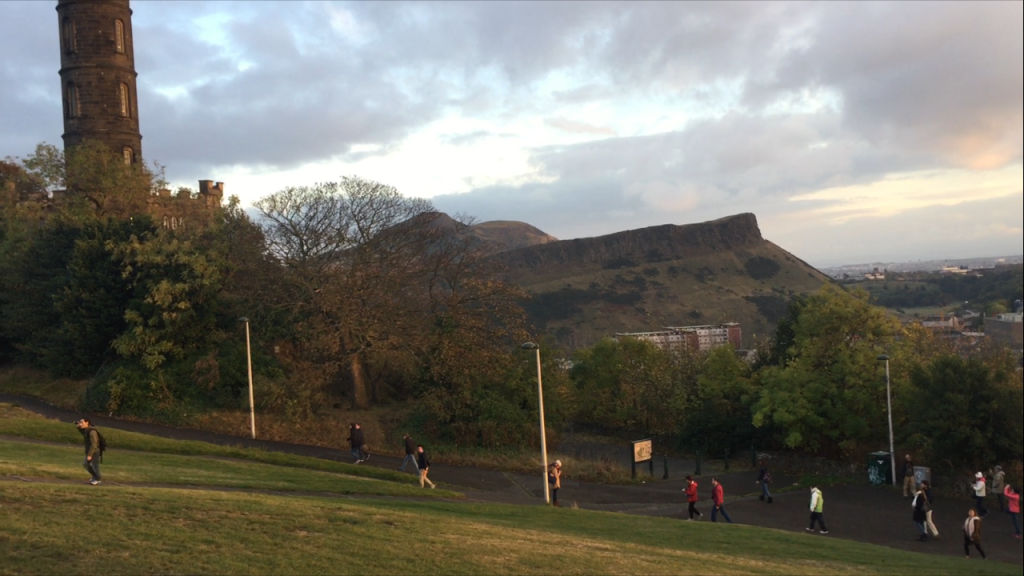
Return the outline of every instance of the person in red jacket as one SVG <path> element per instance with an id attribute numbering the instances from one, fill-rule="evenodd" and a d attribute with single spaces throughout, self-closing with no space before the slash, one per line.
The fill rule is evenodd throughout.
<path id="1" fill-rule="evenodd" d="M 717 522 L 717 517 L 718 513 L 721 513 L 727 522 L 731 524 L 732 522 L 724 507 L 724 489 L 715 477 L 712 481 L 713 488 L 712 493 L 713 508 L 711 518 L 713 522 Z"/>
<path id="2" fill-rule="evenodd" d="M 688 505 L 689 521 L 694 520 L 695 515 L 699 521 L 704 516 L 697 510 L 695 506 L 699 499 L 697 491 L 698 490 L 698 486 L 697 482 L 693 480 L 692 476 L 686 476 L 687 488 L 683 491 L 687 494 Z"/>
<path id="3" fill-rule="evenodd" d="M 1007 484 L 1004 489 L 1003 495 L 1007 501 L 1008 507 L 1008 511 L 1011 517 L 1015 531 L 1015 539 L 1022 539 L 1020 524 L 1019 526 L 1019 501 L 1020 495 L 1011 486 Z"/>

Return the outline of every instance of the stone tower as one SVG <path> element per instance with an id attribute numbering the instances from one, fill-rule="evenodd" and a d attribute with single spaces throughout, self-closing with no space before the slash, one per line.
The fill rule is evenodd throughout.
<path id="1" fill-rule="evenodd" d="M 61 66 L 60 71 L 64 116 L 64 130 L 63 139 L 66 150 L 86 140 L 103 142 L 114 152 L 122 154 L 127 162 L 134 163 L 141 157 L 141 136 L 139 126 L 131 17 L 130 0 L 58 0 L 56 7 L 60 29 Z"/>

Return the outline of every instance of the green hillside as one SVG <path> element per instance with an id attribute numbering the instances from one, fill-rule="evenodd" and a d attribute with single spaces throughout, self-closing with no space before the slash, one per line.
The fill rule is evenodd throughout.
<path id="1" fill-rule="evenodd" d="M 200 444 L 111 433 L 118 443 L 128 442 L 138 451 L 112 450 L 105 459 L 106 481 L 99 487 L 84 486 L 80 444 L 14 440 L 11 436 L 50 438 L 70 424 L 34 420 L 9 408 L 0 407 L 0 510 L 4 511 L 0 539 L 0 575 L 43 574 L 356 574 L 853 574 L 1017 574 L 1020 566 L 913 553 L 846 541 L 736 525 L 684 523 L 671 519 L 535 506 L 516 506 L 423 499 L 452 494 L 331 471 L 308 470 L 300 460 L 280 465 L 242 461 L 203 453 Z M 335 469 L 355 471 L 354 465 Z M 147 453 L 146 445 L 161 452 Z"/>
<path id="2" fill-rule="evenodd" d="M 827 281 L 827 277 L 767 240 L 744 246 L 682 258 L 640 263 L 626 259 L 613 260 L 591 266 L 569 267 L 553 274 L 513 276 L 513 280 L 528 290 L 534 298 L 525 306 L 536 326 L 557 338 L 563 344 L 573 348 L 591 345 L 601 338 L 619 332 L 649 331 L 669 326 L 738 322 L 743 330 L 744 346 L 749 347 L 769 336 L 794 296 L 814 291 Z"/>

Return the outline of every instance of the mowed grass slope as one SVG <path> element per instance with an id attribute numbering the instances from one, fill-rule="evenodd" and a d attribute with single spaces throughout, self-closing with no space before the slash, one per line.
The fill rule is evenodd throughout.
<path id="1" fill-rule="evenodd" d="M 0 480 L 0 576 L 11 574 L 764 574 L 1020 574 L 1020 566 L 923 555 L 845 541 L 742 526 L 684 523 L 677 520 L 534 506 L 519 507 L 440 500 L 382 498 L 378 496 L 439 496 L 443 490 L 422 490 L 407 484 L 206 454 L 186 455 L 169 440 L 136 435 L 120 439 L 164 448 L 162 453 L 123 450 L 108 453 L 104 470 L 107 483 L 98 487 L 85 486 L 81 447 L 0 438 Z M 44 436 L 59 432 L 42 424 L 69 425 L 30 418 L 10 418 L 20 412 L 9 407 L 0 412 L 0 428 Z M 186 490 L 165 485 L 179 482 L 203 486 Z M 114 481 L 156 483 L 164 486 L 125 485 Z M 34 482 L 15 481 L 11 476 L 43 478 Z M 202 443 L 185 443 L 191 451 L 203 451 Z M 44 479 L 75 478 L 76 484 Z M 309 495 L 322 492 L 363 496 Z"/>
<path id="2" fill-rule="evenodd" d="M 674 520 L 562 509 L 457 503 L 355 500 L 176 490 L 0 483 L 0 505 L 5 519 L 0 530 L 0 574 L 671 574 L 885 574 L 1020 574 L 1020 566 L 916 554 L 849 542 L 738 526 L 682 523 Z"/>
<path id="3" fill-rule="evenodd" d="M 411 485 L 417 483 L 416 476 L 373 467 L 362 467 L 340 462 L 248 448 L 223 446 L 202 442 L 174 440 L 119 430 L 103 428 L 102 432 L 110 447 L 104 463 L 112 463 L 110 458 L 119 458 L 123 452 L 131 451 L 244 460 L 271 465 L 308 469 L 389 481 Z M 72 445 L 83 446 L 83 438 L 73 424 L 49 420 L 14 406 L 0 404 L 0 435 Z"/>

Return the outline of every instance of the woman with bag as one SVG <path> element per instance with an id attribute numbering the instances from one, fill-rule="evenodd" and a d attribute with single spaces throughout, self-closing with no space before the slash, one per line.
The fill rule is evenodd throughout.
<path id="1" fill-rule="evenodd" d="M 968 513 L 968 517 L 963 527 L 964 539 L 964 549 L 966 557 L 970 559 L 970 547 L 974 546 L 984 560 L 986 555 L 981 545 L 981 528 L 982 520 L 977 516 L 977 512 L 972 508 Z"/>
<path id="2" fill-rule="evenodd" d="M 562 473 L 561 469 L 562 463 L 557 459 L 549 468 L 548 473 L 548 481 L 552 499 L 552 505 L 556 507 L 560 507 L 558 500 L 558 491 L 560 488 L 560 480 Z"/>

